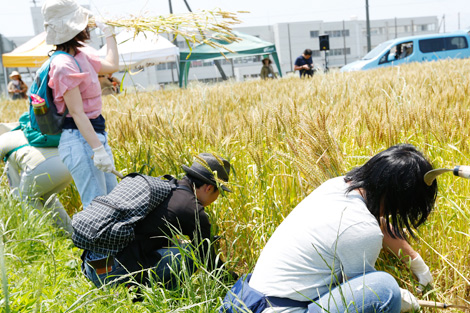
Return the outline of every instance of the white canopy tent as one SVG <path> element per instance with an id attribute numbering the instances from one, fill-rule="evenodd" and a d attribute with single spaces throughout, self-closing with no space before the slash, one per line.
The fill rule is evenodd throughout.
<path id="1" fill-rule="evenodd" d="M 140 33 L 134 37 L 134 32 L 123 31 L 116 36 L 120 61 L 119 70 L 121 71 L 152 66 L 169 62 L 178 62 L 179 50 L 177 47 L 164 37 L 150 33 Z M 105 57 L 107 48 L 106 45 L 100 49 L 98 53 L 101 57 Z"/>

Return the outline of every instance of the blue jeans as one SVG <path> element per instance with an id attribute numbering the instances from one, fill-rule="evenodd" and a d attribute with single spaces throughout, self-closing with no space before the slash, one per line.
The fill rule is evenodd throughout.
<path id="1" fill-rule="evenodd" d="M 336 287 L 329 292 L 321 296 L 308 306 L 308 313 L 336 312 L 367 313 L 385 312 L 388 313 L 399 313 L 401 308 L 401 296 L 399 286 L 393 277 L 387 273 L 378 271 L 374 271 L 353 278 Z"/>
<path id="2" fill-rule="evenodd" d="M 164 283 L 167 288 L 172 289 L 177 286 L 178 276 L 177 276 L 183 268 L 182 261 L 184 257 L 185 266 L 183 270 L 187 270 L 188 276 L 194 272 L 194 263 L 190 256 L 190 245 L 186 244 L 183 244 L 179 247 L 175 246 L 159 249 L 157 251 L 162 257 L 160 261 L 150 270 L 150 274 L 157 281 Z M 93 267 L 88 264 L 86 256 L 85 255 L 85 260 L 82 264 L 82 270 L 85 276 L 93 282 L 96 287 L 100 287 L 106 283 L 110 283 L 113 285 L 126 282 L 131 280 L 133 276 L 116 260 L 115 260 L 111 270 L 109 272 L 98 275 Z M 141 273 L 134 275 L 137 281 L 140 281 L 139 276 L 140 278 Z M 187 252 L 180 253 L 180 249 L 184 250 Z M 142 273 L 145 277 L 147 273 Z"/>
<path id="3" fill-rule="evenodd" d="M 96 168 L 92 159 L 93 151 L 91 147 L 77 129 L 63 129 L 59 145 L 59 153 L 63 163 L 66 165 L 71 174 L 80 195 L 84 210 L 88 206 L 95 197 L 106 195 L 117 185 L 117 180 L 113 173 L 105 173 Z M 112 151 L 107 142 L 107 133 L 97 133 L 98 138 L 113 161 Z"/>

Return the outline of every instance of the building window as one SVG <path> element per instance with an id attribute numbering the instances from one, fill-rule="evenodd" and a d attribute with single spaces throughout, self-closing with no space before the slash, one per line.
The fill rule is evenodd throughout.
<path id="1" fill-rule="evenodd" d="M 234 64 L 243 64 L 256 63 L 261 61 L 262 55 L 256 55 L 252 56 L 248 56 L 246 57 L 234 58 L 233 60 Z"/>
<path id="2" fill-rule="evenodd" d="M 202 67 L 202 61 L 200 60 L 195 60 L 197 61 L 192 61 L 191 63 L 191 67 Z"/>
<path id="3" fill-rule="evenodd" d="M 329 35 L 329 37 L 348 37 L 350 36 L 349 29 L 343 29 L 345 30 L 341 30 L 325 31 L 326 36 L 327 35 Z"/>
<path id="4" fill-rule="evenodd" d="M 328 55 L 331 56 L 339 56 L 344 55 L 345 49 L 343 48 L 339 48 L 337 49 L 331 49 L 328 51 Z M 312 57 L 322 57 L 322 51 L 318 50 L 313 50 L 312 53 Z M 351 50 L 350 48 L 346 48 L 346 53 L 347 55 L 351 54 Z"/>
<path id="5" fill-rule="evenodd" d="M 310 31 L 310 37 L 313 38 L 319 37 L 319 31 Z"/>
<path id="6" fill-rule="evenodd" d="M 403 26 L 397 26 L 396 28 L 398 33 L 402 33 L 405 32 L 405 27 Z"/>
<path id="7" fill-rule="evenodd" d="M 329 51 L 329 55 L 332 56 L 339 56 L 344 55 L 345 51 L 348 56 L 350 53 L 350 48 L 345 48 L 347 49 L 341 48 L 337 48 L 339 49 L 332 49 Z"/>
<path id="8" fill-rule="evenodd" d="M 383 27 L 373 27 L 375 28 L 371 28 L 370 33 L 371 31 L 371 35 L 381 35 L 385 33 L 385 28 Z M 366 29 L 365 32 L 367 32 Z"/>

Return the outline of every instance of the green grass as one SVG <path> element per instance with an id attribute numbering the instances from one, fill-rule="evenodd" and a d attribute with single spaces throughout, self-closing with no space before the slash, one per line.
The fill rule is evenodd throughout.
<path id="1" fill-rule="evenodd" d="M 207 209 L 216 232 L 223 237 L 219 247 L 222 257 L 230 262 L 229 267 L 240 273 L 251 271 L 263 247 L 276 228 L 295 206 L 316 187 L 328 178 L 343 174 L 378 152 L 396 143 L 411 143 L 426 154 L 435 167 L 452 167 L 456 165 L 469 165 L 470 103 L 470 59 L 417 64 L 380 70 L 343 74 L 334 72 L 303 81 L 295 77 L 272 81 L 253 81 L 241 83 L 224 83 L 212 86 L 194 84 L 186 90 L 172 90 L 148 93 L 126 93 L 105 98 L 104 113 L 118 170 L 127 173 L 136 171 L 152 175 L 172 174 L 181 177 L 184 173 L 179 165 L 191 163 L 192 156 L 202 152 L 214 152 L 228 158 L 235 169 L 231 177 L 233 193 L 219 200 Z M 61 237 L 53 227 L 50 216 L 36 212 L 10 198 L 5 189 L 1 194 L 0 215 L 4 254 L 2 301 L 0 305 L 5 311 L 46 312 L 215 312 L 228 286 L 214 277 L 215 273 L 200 271 L 174 291 L 167 291 L 156 285 L 143 291 L 144 302 L 132 303 L 133 292 L 121 287 L 98 290 L 84 278 L 80 271 L 80 251 L 67 239 Z M 445 174 L 438 177 L 439 193 L 436 208 L 430 219 L 419 231 L 420 241 L 411 243 L 430 267 L 435 280 L 434 289 L 421 298 L 451 303 L 468 303 L 470 296 L 470 242 L 469 219 L 470 181 Z M 383 253 L 377 265 L 394 275 L 403 287 L 414 290 L 415 282 L 404 265 Z M 0 104 L 5 122 L 15 121 L 27 104 L 3 100 Z M 81 209 L 78 195 L 72 185 L 59 195 L 70 215 Z"/>

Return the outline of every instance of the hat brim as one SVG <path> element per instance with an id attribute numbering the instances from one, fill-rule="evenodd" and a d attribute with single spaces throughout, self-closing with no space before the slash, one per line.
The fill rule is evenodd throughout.
<path id="1" fill-rule="evenodd" d="M 193 170 L 185 165 L 182 165 L 183 170 L 189 175 L 187 176 L 191 176 L 206 183 L 210 185 L 216 185 L 216 182 L 211 180 L 197 172 Z M 232 192 L 232 190 L 231 190 L 223 184 L 220 183 L 221 188 L 225 191 L 230 192 Z"/>

